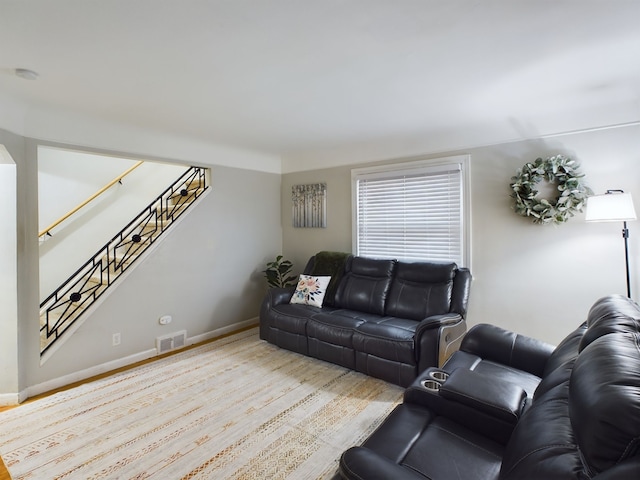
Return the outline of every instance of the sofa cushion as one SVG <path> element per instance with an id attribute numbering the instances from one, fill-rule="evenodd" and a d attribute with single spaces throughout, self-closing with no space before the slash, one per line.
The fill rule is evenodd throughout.
<path id="1" fill-rule="evenodd" d="M 386 306 L 387 315 L 416 320 L 421 320 L 430 316 L 449 312 L 454 278 L 457 267 L 455 263 L 430 263 L 426 262 L 412 263 L 399 262 L 396 267 L 394 278 L 391 284 Z"/>
<path id="2" fill-rule="evenodd" d="M 357 326 L 366 321 L 359 312 L 349 312 L 342 310 L 336 310 L 336 314 L 328 313 L 320 313 L 312 317 L 309 321 L 307 327 L 307 336 L 331 344 L 353 348 L 353 334 Z"/>
<path id="3" fill-rule="evenodd" d="M 462 479 L 479 478 L 489 480 L 498 478 L 503 450 L 502 446 L 482 435 L 474 432 L 440 415 L 432 422 L 416 441 L 403 460 L 402 464 L 422 474 L 428 479 Z"/>
<path id="4" fill-rule="evenodd" d="M 349 449 L 342 456 L 340 462 L 341 471 L 350 478 L 431 478 L 436 479 L 465 478 L 479 478 L 490 480 L 497 478 L 503 447 L 442 417 L 436 417 L 423 407 L 405 403 L 395 408 L 384 423 L 366 440 L 362 446 Z M 392 469 L 388 464 L 395 465 Z"/>
<path id="5" fill-rule="evenodd" d="M 389 317 L 380 317 L 380 318 L 362 323 L 356 326 L 353 338 L 353 346 L 357 351 L 374 355 L 381 358 L 412 365 L 416 364 L 414 335 L 418 322 L 401 318 Z"/>
<path id="6" fill-rule="evenodd" d="M 383 315 L 392 275 L 397 262 L 393 260 L 380 260 L 361 257 L 350 257 L 345 264 L 345 273 L 336 293 L 334 304 L 338 307 L 361 312 Z"/>
<path id="7" fill-rule="evenodd" d="M 306 335 L 306 328 L 307 322 L 312 316 L 321 312 L 321 308 L 308 305 L 294 304 L 280 304 L 273 307 L 270 312 L 270 325 L 275 328 L 288 332 Z"/>

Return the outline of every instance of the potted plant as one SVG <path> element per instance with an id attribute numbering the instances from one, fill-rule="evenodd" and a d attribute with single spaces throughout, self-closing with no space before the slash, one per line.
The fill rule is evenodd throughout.
<path id="1" fill-rule="evenodd" d="M 282 255 L 278 255 L 275 260 L 266 264 L 267 268 L 263 272 L 269 286 L 272 287 L 287 287 L 296 285 L 297 280 L 297 276 L 290 274 L 293 266 L 292 262 L 288 260 L 284 260 Z"/>

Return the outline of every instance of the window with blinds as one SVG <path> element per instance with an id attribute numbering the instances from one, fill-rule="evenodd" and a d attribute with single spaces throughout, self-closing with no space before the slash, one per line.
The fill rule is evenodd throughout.
<path id="1" fill-rule="evenodd" d="M 354 190 L 354 201 L 355 251 L 357 255 L 375 258 L 394 258 L 405 261 L 432 261 L 443 262 L 454 261 L 460 266 L 467 266 L 465 204 L 465 157 L 455 157 L 450 161 L 424 162 L 394 165 L 380 168 L 354 170 L 352 175 Z"/>

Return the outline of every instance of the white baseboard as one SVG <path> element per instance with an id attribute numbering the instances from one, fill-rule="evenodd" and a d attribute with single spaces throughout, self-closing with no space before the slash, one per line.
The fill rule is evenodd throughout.
<path id="1" fill-rule="evenodd" d="M 157 352 L 155 348 L 111 361 L 82 370 L 32 386 L 26 388 L 27 398 L 57 389 L 76 382 L 113 370 L 156 356 Z"/>
<path id="2" fill-rule="evenodd" d="M 154 348 L 125 357 L 108 362 L 28 387 L 24 390 L 18 393 L 4 394 L 0 394 L 0 406 L 5 406 L 16 405 L 31 397 L 53 390 L 60 388 L 73 383 L 145 360 L 158 355 L 157 350 Z M 259 321 L 258 316 L 254 318 L 216 329 L 206 333 L 187 338 L 187 346 L 203 342 L 250 326 L 257 325 Z"/>
<path id="3" fill-rule="evenodd" d="M 24 399 L 20 399 L 20 394 L 18 393 L 7 393 L 3 394 L 0 394 L 0 407 L 7 406 L 13 406 L 18 404 L 22 401 L 24 401 Z"/>
<path id="4" fill-rule="evenodd" d="M 254 318 L 227 326 L 219 328 L 215 330 L 199 335 L 192 337 L 187 338 L 187 345 L 191 345 L 210 340 L 217 337 L 248 327 L 257 326 L 259 322 L 259 317 L 254 317 Z"/>

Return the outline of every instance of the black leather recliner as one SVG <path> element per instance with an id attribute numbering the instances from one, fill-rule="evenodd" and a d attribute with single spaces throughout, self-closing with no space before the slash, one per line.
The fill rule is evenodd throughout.
<path id="1" fill-rule="evenodd" d="M 640 307 L 625 296 L 611 296 L 598 300 L 591 309 L 587 320 L 552 350 L 546 344 L 491 326 L 485 325 L 471 328 L 461 347 L 441 369 L 426 369 L 406 391 L 404 400 L 363 444 L 345 451 L 340 460 L 340 475 L 346 479 L 392 479 L 539 480 L 640 479 Z"/>
<path id="2" fill-rule="evenodd" d="M 430 366 L 439 366 L 457 349 L 466 330 L 466 315 L 471 279 L 470 270 L 458 267 L 453 263 L 412 263 L 348 256 L 341 269 L 334 297 L 326 298 L 322 308 L 289 303 L 294 289 L 270 289 L 261 307 L 260 318 L 260 337 L 283 348 L 324 360 L 403 386 L 408 386 L 419 372 Z M 303 273 L 314 275 L 327 274 L 314 270 L 315 262 L 312 256 Z"/>

